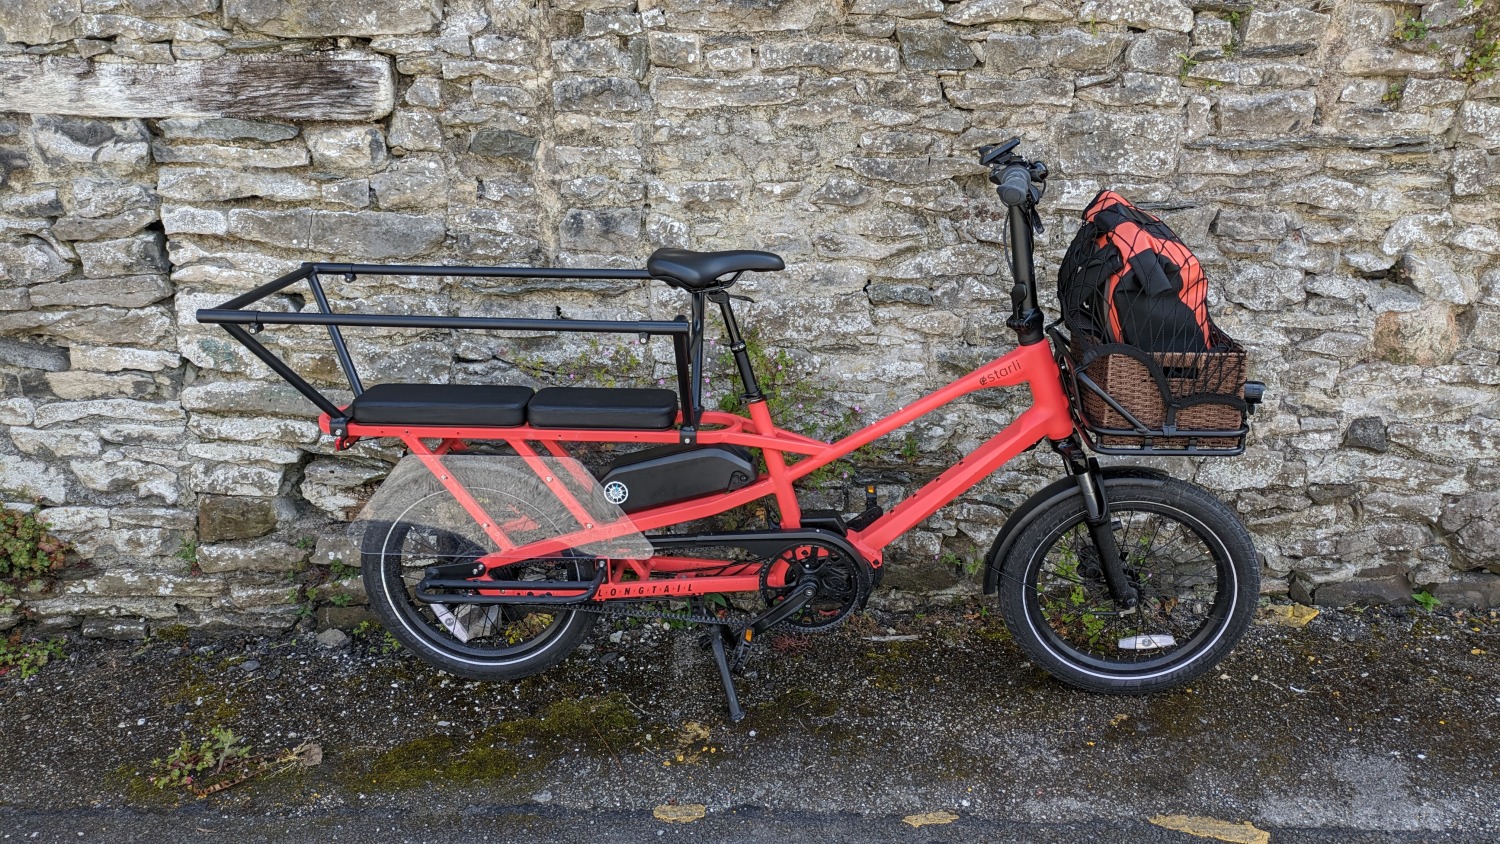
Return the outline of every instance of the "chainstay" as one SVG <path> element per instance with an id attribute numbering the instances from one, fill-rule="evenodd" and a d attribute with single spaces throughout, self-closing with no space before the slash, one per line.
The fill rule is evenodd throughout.
<path id="1" fill-rule="evenodd" d="M 525 608 L 539 612 L 576 611 L 589 613 L 605 617 L 624 618 L 642 618 L 646 619 L 727 626 L 733 626 L 740 623 L 740 621 L 690 613 L 675 613 L 666 611 L 643 609 L 631 609 L 612 607 L 603 602 L 582 602 L 571 604 L 507 604 L 503 606 Z"/>

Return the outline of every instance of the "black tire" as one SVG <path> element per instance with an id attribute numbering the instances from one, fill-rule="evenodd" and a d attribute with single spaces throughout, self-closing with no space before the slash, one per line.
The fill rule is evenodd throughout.
<path id="1" fill-rule="evenodd" d="M 473 560 L 489 551 L 464 538 L 440 529 L 400 522 L 372 522 L 365 529 L 361 575 L 373 610 L 389 633 L 426 663 L 466 679 L 512 681 L 544 671 L 566 658 L 594 625 L 595 614 L 575 610 L 540 606 L 508 606 L 467 604 L 441 605 L 418 601 L 413 593 L 427 566 Z M 502 569 L 503 580 L 588 580 L 594 576 L 594 560 L 580 556 L 518 563 Z M 445 609 L 452 620 L 445 623 L 439 613 Z M 454 623 L 468 637 L 465 641 L 455 632 Z"/>
<path id="2" fill-rule="evenodd" d="M 1203 489 L 1178 479 L 1119 479 L 1107 483 L 1107 494 L 1126 573 L 1142 595 L 1136 611 L 1121 614 L 1110 596 L 1087 525 L 1081 496 L 1070 497 L 1038 515 L 1013 544 L 1005 559 L 1000 580 L 1000 609 L 1013 638 L 1029 659 L 1062 681 L 1090 691 L 1113 693 L 1151 693 L 1183 684 L 1213 668 L 1238 643 L 1248 625 L 1258 599 L 1259 577 L 1257 560 L 1249 533 L 1229 508 Z"/>

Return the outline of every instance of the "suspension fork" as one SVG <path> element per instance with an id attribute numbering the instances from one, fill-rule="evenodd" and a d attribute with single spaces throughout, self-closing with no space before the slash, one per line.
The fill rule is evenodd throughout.
<path id="1" fill-rule="evenodd" d="M 1097 460 L 1086 455 L 1076 437 L 1052 441 L 1052 447 L 1061 456 L 1068 471 L 1077 484 L 1085 507 L 1085 520 L 1098 553 L 1106 584 L 1113 600 L 1128 611 L 1139 603 L 1139 592 L 1129 581 L 1124 570 L 1114 532 L 1112 517 L 1103 481 L 1103 475 Z"/>

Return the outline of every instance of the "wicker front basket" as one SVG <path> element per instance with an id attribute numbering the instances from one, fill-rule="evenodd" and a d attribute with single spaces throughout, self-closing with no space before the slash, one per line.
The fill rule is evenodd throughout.
<path id="1" fill-rule="evenodd" d="M 1168 428 L 1168 404 L 1147 364 L 1128 354 L 1106 354 L 1091 362 L 1081 371 L 1153 433 L 1124 435 L 1118 432 L 1136 427 L 1093 391 L 1082 385 L 1078 389 L 1085 425 L 1097 436 L 1097 444 L 1110 448 L 1146 451 L 1241 451 L 1244 445 L 1245 412 L 1229 403 L 1193 402 L 1192 397 L 1220 395 L 1244 399 L 1245 352 L 1236 346 L 1230 351 L 1199 353 L 1150 353 L 1146 355 L 1162 370 L 1172 402 L 1188 401 L 1187 405 L 1179 404 L 1173 427 Z M 1240 432 L 1232 436 L 1204 437 L 1193 432 Z"/>

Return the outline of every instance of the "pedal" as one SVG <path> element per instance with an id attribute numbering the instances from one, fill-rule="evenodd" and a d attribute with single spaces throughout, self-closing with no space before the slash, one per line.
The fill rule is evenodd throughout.
<path id="1" fill-rule="evenodd" d="M 867 528 L 884 515 L 884 511 L 882 507 L 877 504 L 869 507 L 857 516 L 847 522 L 847 530 L 852 531 L 860 531 Z"/>

